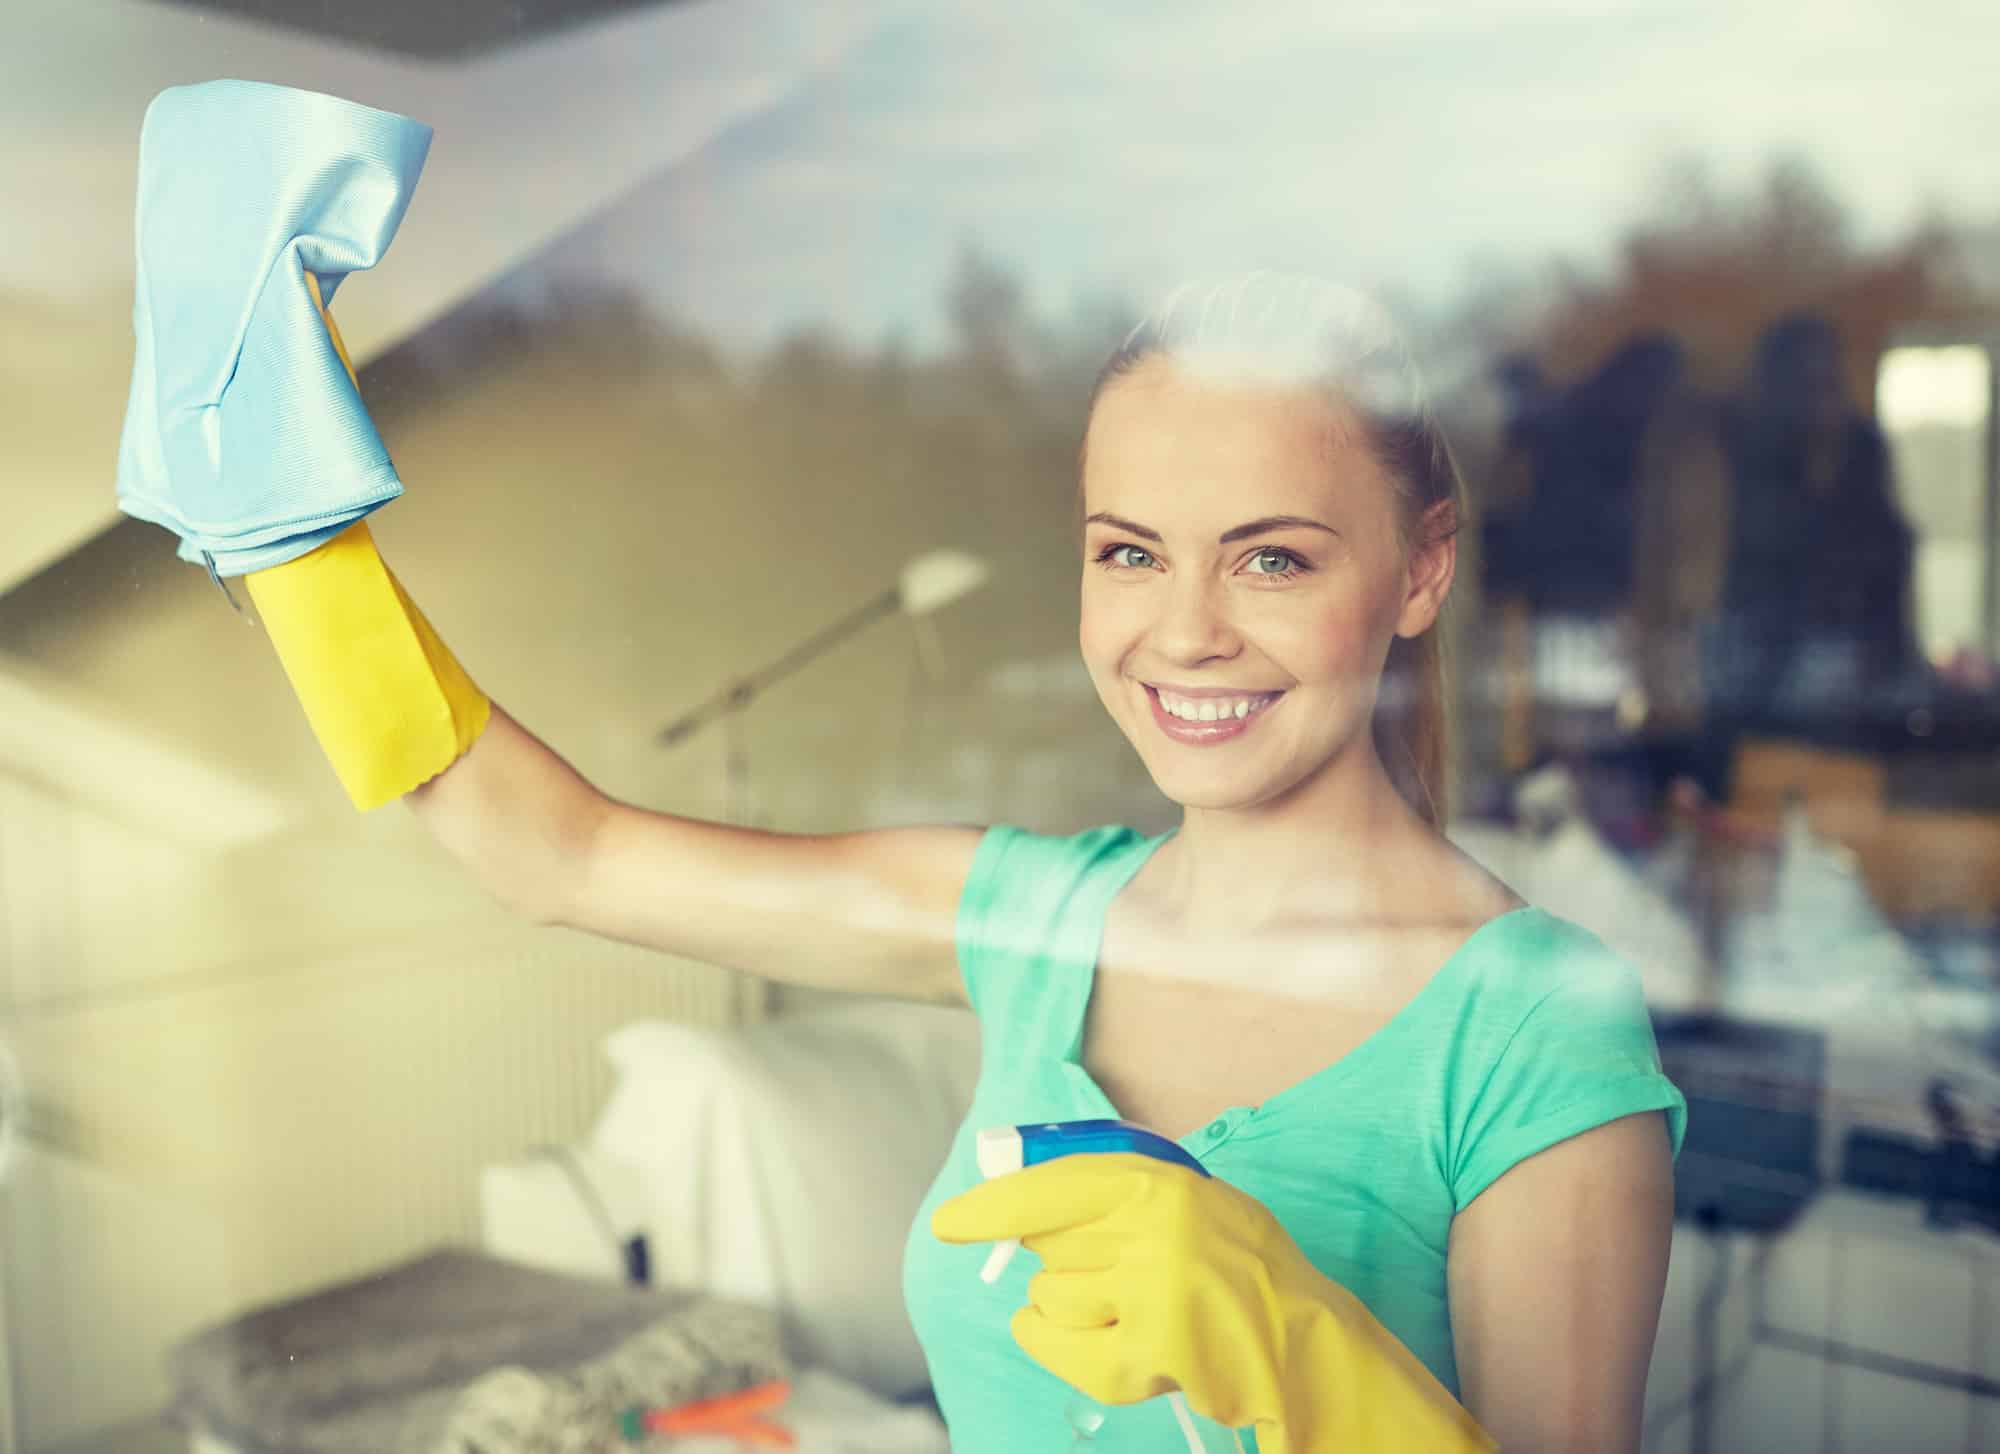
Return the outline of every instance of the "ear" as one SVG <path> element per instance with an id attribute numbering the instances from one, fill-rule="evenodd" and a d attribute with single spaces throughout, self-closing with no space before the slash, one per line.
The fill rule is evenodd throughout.
<path id="1" fill-rule="evenodd" d="M 1455 502 L 1446 499 L 1428 507 L 1415 532 L 1418 544 L 1412 549 L 1407 566 L 1407 589 L 1395 629 L 1399 637 L 1414 638 L 1435 624 L 1455 577 L 1458 518 Z"/>

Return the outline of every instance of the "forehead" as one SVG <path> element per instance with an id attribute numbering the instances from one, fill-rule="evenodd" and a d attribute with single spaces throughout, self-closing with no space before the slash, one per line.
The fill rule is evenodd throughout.
<path id="1" fill-rule="evenodd" d="M 1334 510 L 1350 497 L 1387 490 L 1353 412 L 1324 391 L 1293 385 L 1198 377 L 1156 358 L 1110 383 L 1100 395 L 1089 422 L 1083 476 L 1086 511 L 1110 510 L 1144 520 L 1147 514 L 1218 511 L 1240 518 L 1247 514 Z"/>

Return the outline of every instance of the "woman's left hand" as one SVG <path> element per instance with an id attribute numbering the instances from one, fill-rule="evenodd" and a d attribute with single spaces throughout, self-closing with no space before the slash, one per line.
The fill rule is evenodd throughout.
<path id="1" fill-rule="evenodd" d="M 1491 1451 L 1496 1445 L 1430 1372 L 1349 1291 L 1320 1274 L 1265 1206 L 1220 1179 L 1136 1153 L 1071 1155 L 988 1181 L 939 1206 L 931 1224 L 942 1241 L 965 1243 L 1018 1238 L 1043 1261 L 1029 1285 L 1029 1303 L 1012 1318 L 1013 1337 L 1036 1361 L 1098 1402 L 1124 1405 L 1179 1388 L 1195 1411 L 1230 1427 L 1256 1425 L 1267 1454 L 1406 1450 Z"/>

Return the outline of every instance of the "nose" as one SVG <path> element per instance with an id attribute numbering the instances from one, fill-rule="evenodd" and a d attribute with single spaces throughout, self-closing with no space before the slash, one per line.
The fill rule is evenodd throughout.
<path id="1" fill-rule="evenodd" d="M 1177 665 L 1194 665 L 1209 659 L 1232 657 L 1240 648 L 1240 638 L 1230 618 L 1225 586 L 1210 575 L 1191 571 L 1171 579 L 1157 596 L 1158 609 L 1148 634 L 1154 656 Z"/>

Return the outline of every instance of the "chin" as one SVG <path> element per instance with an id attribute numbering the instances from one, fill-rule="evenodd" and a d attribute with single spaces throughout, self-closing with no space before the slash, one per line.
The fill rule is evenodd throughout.
<path id="1" fill-rule="evenodd" d="M 1163 765 L 1154 760 L 1144 759 L 1151 779 L 1161 794 L 1181 807 L 1214 810 L 1253 808 L 1282 796 L 1298 785 L 1295 779 L 1280 780 L 1265 774 L 1239 768 L 1234 771 L 1205 771 L 1183 764 Z"/>
<path id="2" fill-rule="evenodd" d="M 1159 782 L 1156 778 L 1156 784 L 1166 798 L 1185 810 L 1198 810 L 1206 812 L 1247 812 L 1267 807 L 1284 796 L 1287 789 L 1280 788 L 1257 792 L 1232 792 L 1218 788 L 1189 789 Z"/>
<path id="3" fill-rule="evenodd" d="M 1240 811 L 1256 807 L 1262 799 L 1246 799 L 1239 796 L 1216 792 L 1202 793 L 1170 790 L 1165 784 L 1155 784 L 1160 786 L 1163 796 L 1184 810 L 1198 810 L 1206 812 Z"/>

